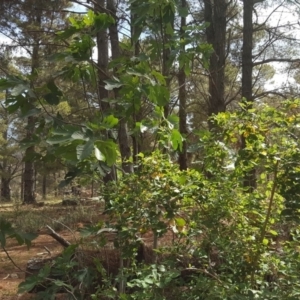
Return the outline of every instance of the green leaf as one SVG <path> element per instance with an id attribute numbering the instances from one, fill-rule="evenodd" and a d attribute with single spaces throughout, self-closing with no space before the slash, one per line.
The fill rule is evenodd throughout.
<path id="1" fill-rule="evenodd" d="M 83 160 L 89 157 L 91 154 L 94 148 L 94 144 L 93 140 L 89 140 L 84 144 L 86 145 L 79 145 L 76 147 L 77 157 L 78 160 Z"/>
<path id="2" fill-rule="evenodd" d="M 98 31 L 109 28 L 109 27 L 115 23 L 115 21 L 113 17 L 109 14 L 103 13 L 97 13 L 94 18 L 94 24 L 96 31 Z"/>
<path id="3" fill-rule="evenodd" d="M 85 133 L 79 131 L 75 131 L 77 132 L 74 132 L 71 136 L 73 140 L 87 140 Z"/>
<path id="4" fill-rule="evenodd" d="M 186 7 L 178 7 L 178 12 L 179 16 L 184 18 L 188 16 L 189 14 L 188 8 Z"/>
<path id="5" fill-rule="evenodd" d="M 71 135 L 67 136 L 54 136 L 47 139 L 46 142 L 49 144 L 58 144 L 66 142 L 68 142 L 72 141 L 72 139 Z"/>
<path id="6" fill-rule="evenodd" d="M 63 31 L 61 31 L 57 33 L 57 38 L 55 39 L 64 40 L 65 40 L 69 38 L 73 35 L 79 31 L 80 30 L 72 26 Z"/>
<path id="7" fill-rule="evenodd" d="M 273 236 L 277 236 L 278 234 L 278 232 L 274 230 L 269 230 L 269 233 L 273 235 Z"/>
<path id="8" fill-rule="evenodd" d="M 173 129 L 171 133 L 171 142 L 174 150 L 180 149 L 178 150 L 182 151 L 182 147 L 183 141 L 182 137 L 180 133 L 177 129 Z"/>
<path id="9" fill-rule="evenodd" d="M 106 164 L 107 162 L 108 166 L 112 166 L 116 161 L 117 155 L 117 145 L 111 140 L 107 140 L 105 141 L 99 141 L 95 142 L 96 145 L 100 152 L 104 155 L 106 159 Z"/>
<path id="10" fill-rule="evenodd" d="M 25 281 L 20 283 L 18 287 L 18 291 L 19 293 L 30 292 L 40 281 L 38 277 L 34 275 L 27 277 Z"/>
<path id="11" fill-rule="evenodd" d="M 104 123 L 105 128 L 109 129 L 114 127 L 118 124 L 119 120 L 115 117 L 112 115 L 108 115 L 110 116 L 106 116 L 103 121 L 102 126 Z"/>
<path id="12" fill-rule="evenodd" d="M 123 86 L 123 83 L 119 82 L 121 81 L 113 80 L 105 80 L 104 82 L 106 83 L 105 88 L 107 90 L 112 90 L 116 88 L 119 88 Z"/>
<path id="13" fill-rule="evenodd" d="M 175 218 L 176 225 L 180 227 L 182 227 L 186 225 L 186 221 L 182 218 Z"/>
<path id="14" fill-rule="evenodd" d="M 58 105 L 63 94 L 62 93 L 58 88 L 54 81 L 54 78 L 47 83 L 47 87 L 49 91 L 50 89 L 50 93 L 44 95 L 44 99 L 51 105 Z"/>
<path id="15" fill-rule="evenodd" d="M 19 115 L 23 118 L 28 118 L 28 117 L 37 115 L 41 113 L 41 109 L 37 108 L 33 108 L 31 109 L 24 109 L 26 110 L 21 109 L 21 115 Z"/>
<path id="16" fill-rule="evenodd" d="M 172 114 L 168 116 L 167 119 L 168 121 L 174 125 L 177 125 L 179 122 L 179 117 L 177 115 L 173 114 Z"/>
<path id="17" fill-rule="evenodd" d="M 94 147 L 95 153 L 95 157 L 98 159 L 96 160 L 102 161 L 106 161 L 106 158 L 105 157 L 97 147 L 96 146 Z"/>
<path id="18" fill-rule="evenodd" d="M 268 245 L 269 244 L 269 240 L 265 238 L 264 238 L 262 242 L 264 246 L 265 245 Z"/>

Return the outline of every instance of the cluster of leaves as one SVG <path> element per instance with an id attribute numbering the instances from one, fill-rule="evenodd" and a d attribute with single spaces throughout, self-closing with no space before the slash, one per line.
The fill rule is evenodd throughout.
<path id="1" fill-rule="evenodd" d="M 181 285 L 185 286 L 184 296 L 190 299 L 233 299 L 298 299 L 299 293 L 296 282 L 298 277 L 296 273 L 300 262 L 297 247 L 298 232 L 297 217 L 299 210 L 290 208 L 294 203 L 298 204 L 297 193 L 293 193 L 293 198 L 289 197 L 289 192 L 297 190 L 298 182 L 294 179 L 298 169 L 297 155 L 299 155 L 298 135 L 299 113 L 299 101 L 286 101 L 278 108 L 263 104 L 257 104 L 253 109 L 242 103 L 239 111 L 232 113 L 228 112 L 215 116 L 215 122 L 223 129 L 217 133 L 199 132 L 199 144 L 204 154 L 203 160 L 209 177 L 195 170 L 181 171 L 168 157 L 155 153 L 149 157 L 141 157 L 142 165 L 136 174 L 125 176 L 117 183 L 107 188 L 106 202 L 113 221 L 109 226 L 115 226 L 123 243 L 118 245 L 123 251 L 127 249 L 132 257 L 133 242 L 142 234 L 153 231 L 154 237 L 165 237 L 170 228 L 177 236 L 171 247 L 159 248 L 160 258 L 155 266 L 136 269 L 139 278 L 127 283 L 130 287 L 134 286 L 137 290 L 127 299 L 137 299 L 141 297 L 149 299 L 157 299 L 150 291 L 160 289 L 157 294 L 168 299 L 167 292 L 170 282 L 178 279 L 182 271 L 187 267 L 184 262 L 188 261 L 189 266 L 197 269 L 197 275 L 188 283 L 176 283 L 177 287 Z M 244 176 L 255 167 L 258 176 L 257 189 L 250 193 L 243 187 Z M 237 145 L 241 136 L 245 138 L 246 146 L 243 150 Z M 292 237 L 286 227 L 292 227 Z M 155 278 L 152 274 L 154 268 L 158 274 Z"/>
<path id="2" fill-rule="evenodd" d="M 293 179 L 298 170 L 298 147 L 299 101 L 286 101 L 278 108 L 259 104 L 250 109 L 243 104 L 238 112 L 221 114 L 214 118 L 222 130 L 215 133 L 207 132 L 199 132 L 199 143 L 204 154 L 204 162 L 210 175 L 194 170 L 180 171 L 176 163 L 172 162 L 168 156 L 155 152 L 148 156 L 140 155 L 141 164 L 135 174 L 124 174 L 117 183 L 113 182 L 105 188 L 106 211 L 111 218 L 105 225 L 117 231 L 115 247 L 119 249 L 123 259 L 129 259 L 131 264 L 121 268 L 115 280 L 122 281 L 126 278 L 128 291 L 124 294 L 118 294 L 119 299 L 197 299 L 299 299 L 298 273 L 300 262 L 298 246 L 299 228 L 297 221 L 298 210 L 288 213 L 291 206 L 298 199 L 288 197 L 289 193 L 297 189 L 298 183 Z M 152 242 L 146 246 L 152 249 L 151 262 L 137 263 L 135 259 L 138 248 L 144 235 L 152 238 Z M 244 188 L 243 181 L 244 175 L 255 167 L 259 177 L 257 189 L 250 193 Z M 105 282 L 105 293 L 116 296 L 116 289 L 106 281 L 99 286 L 93 297 L 102 296 Z M 240 136 L 244 136 L 247 146 L 241 150 L 235 146 Z M 170 232 L 174 235 L 170 242 Z M 99 226 L 93 230 L 99 232 Z"/>

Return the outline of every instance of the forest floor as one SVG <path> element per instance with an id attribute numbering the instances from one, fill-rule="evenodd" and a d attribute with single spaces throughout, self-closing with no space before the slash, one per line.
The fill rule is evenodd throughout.
<path id="1" fill-rule="evenodd" d="M 46 203 L 45 206 L 39 208 L 30 206 L 0 205 L 0 216 L 10 221 L 19 228 L 25 231 L 38 233 L 38 237 L 33 241 L 29 250 L 26 245 L 19 246 L 15 239 L 7 239 L 7 243 L 4 249 L 0 247 L 0 300 L 11 300 L 20 299 L 24 300 L 31 299 L 35 299 L 35 295 L 26 293 L 22 294 L 18 293 L 18 286 L 25 278 L 25 272 L 28 260 L 34 257 L 40 257 L 44 258 L 53 257 L 62 252 L 63 246 L 51 237 L 44 226 L 49 225 L 57 231 L 63 238 L 72 243 L 79 237 L 78 227 L 80 228 L 85 224 L 90 224 L 93 219 L 99 219 L 101 209 L 98 204 L 85 204 L 75 207 L 62 207 L 61 204 Z M 58 295 L 56 299 L 64 299 L 64 295 Z"/>

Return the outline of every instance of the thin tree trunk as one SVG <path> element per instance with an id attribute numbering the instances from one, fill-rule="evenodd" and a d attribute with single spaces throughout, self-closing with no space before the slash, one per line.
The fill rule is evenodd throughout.
<path id="1" fill-rule="evenodd" d="M 34 186 L 35 181 L 34 178 L 34 164 L 32 160 L 31 159 L 31 154 L 35 152 L 35 148 L 36 147 L 32 146 L 28 148 L 27 148 L 25 152 L 25 158 L 24 179 L 24 203 L 29 204 L 31 204 L 35 202 Z M 34 132 L 35 118 L 33 117 L 28 117 L 27 128 L 27 132 L 26 137 L 30 140 Z"/>
<path id="2" fill-rule="evenodd" d="M 91 197 L 94 197 L 94 179 L 92 179 L 91 186 Z"/>
<path id="3" fill-rule="evenodd" d="M 172 37 L 167 33 L 167 29 L 165 25 L 164 26 L 163 24 L 161 33 L 162 37 L 162 75 L 165 77 L 166 83 L 167 88 L 169 89 L 171 80 L 170 75 L 170 63 L 171 49 L 169 45 L 169 42 Z M 170 112 L 169 101 L 168 102 L 164 107 L 164 116 L 167 118 Z M 172 28 L 174 28 L 174 24 L 171 24 Z"/>
<path id="4" fill-rule="evenodd" d="M 242 64 L 242 97 L 249 101 L 249 109 L 252 105 L 253 99 L 252 89 L 253 85 L 252 83 L 253 63 L 252 58 L 253 36 L 253 10 L 254 0 L 244 0 L 243 19 L 243 41 Z M 256 169 L 254 168 L 245 175 L 244 182 L 244 187 L 248 189 L 249 192 L 253 191 L 256 187 Z M 244 135 L 241 138 L 241 148 L 245 149 L 246 145 L 246 141 Z"/>
<path id="5" fill-rule="evenodd" d="M 135 53 L 133 53 L 135 57 L 139 55 L 140 51 L 140 47 L 139 40 L 135 40 L 138 29 L 135 23 L 136 20 L 138 16 L 134 13 L 136 3 L 132 3 L 131 6 L 131 45 L 133 46 L 134 52 Z M 137 132 L 132 135 L 133 156 L 133 162 L 136 167 L 138 164 L 138 154 L 141 152 L 140 141 L 139 139 L 141 135 L 142 134 Z M 137 121 L 138 123 L 138 117 L 141 111 L 141 109 L 140 108 L 137 112 L 134 108 L 133 119 L 133 125 L 134 127 Z"/>
<path id="6" fill-rule="evenodd" d="M 8 161 L 4 155 L 1 166 L 1 201 L 10 201 L 11 199 L 10 185 L 11 177 L 11 169 L 8 164 Z M 7 129 L 3 131 L 2 136 L 3 140 L 6 142 L 7 142 L 8 135 L 7 130 Z M 4 122 L 6 123 L 5 126 L 8 126 L 8 122 Z M 7 97 L 7 92 L 6 95 Z"/>
<path id="7" fill-rule="evenodd" d="M 42 199 L 45 200 L 46 200 L 47 186 L 47 175 L 45 174 L 43 175 L 42 188 Z"/>
<path id="8" fill-rule="evenodd" d="M 182 151 L 179 154 L 179 164 L 180 170 L 186 170 L 187 168 L 187 146 L 186 139 L 187 131 L 186 108 L 186 97 L 187 99 L 186 90 L 186 75 L 184 69 L 184 65 L 179 71 L 178 77 L 179 91 L 179 126 L 180 132 L 184 138 L 182 147 Z M 183 36 L 185 32 L 186 21 L 186 17 L 181 17 L 181 19 L 180 34 Z M 184 9 L 187 5 L 186 0 L 181 0 L 182 6 Z M 182 50 L 183 52 L 185 51 L 184 46 Z"/>
<path id="9" fill-rule="evenodd" d="M 108 37 L 107 30 L 99 30 L 96 38 L 97 42 L 98 56 L 97 58 L 98 62 L 98 101 L 100 109 L 104 114 L 110 107 L 109 103 L 101 101 L 104 99 L 108 99 L 108 90 L 105 89 L 105 80 L 109 79 L 108 74 L 107 76 L 108 68 L 108 63 L 109 59 L 108 52 Z M 107 1 L 103 0 L 96 0 L 97 4 L 101 7 L 106 7 L 105 2 Z M 101 12 L 99 11 L 95 10 L 97 11 L 95 12 Z"/>
<path id="10" fill-rule="evenodd" d="M 1 180 L 1 201 L 11 201 L 11 192 L 10 185 L 11 179 L 9 178 L 2 177 Z"/>
<path id="11" fill-rule="evenodd" d="M 209 76 L 209 87 L 208 110 L 208 115 L 211 116 L 220 112 L 224 112 L 226 108 L 225 104 L 224 95 L 225 64 L 226 56 L 226 19 L 227 7 L 228 5 L 225 0 L 217 0 L 213 1 L 209 0 L 204 0 L 204 15 L 205 21 L 209 23 L 209 25 L 206 29 L 206 34 L 207 42 L 213 46 L 214 52 L 210 57 Z M 212 123 L 209 123 L 211 129 L 214 127 Z"/>
<path id="12" fill-rule="evenodd" d="M 35 186 L 35 179 L 34 164 L 31 158 L 35 151 L 35 146 L 30 146 L 32 147 L 27 148 L 25 152 L 25 158 L 24 181 L 24 204 L 31 204 L 36 202 L 34 190 Z M 34 74 L 39 66 L 39 53 L 40 47 L 38 38 L 33 37 L 35 41 L 32 51 L 31 66 L 31 73 Z M 35 128 L 35 121 L 36 121 L 34 116 L 28 117 L 27 125 L 26 138 L 29 140 L 31 140 L 34 134 Z M 37 28 L 41 28 L 41 15 L 36 15 L 32 17 L 32 22 Z"/>
<path id="13" fill-rule="evenodd" d="M 56 180 L 60 178 L 60 170 L 58 173 L 58 177 L 55 171 L 53 174 L 53 176 L 55 184 L 55 197 L 58 197 L 59 196 L 58 183 L 57 181 L 59 180 Z"/>
<path id="14" fill-rule="evenodd" d="M 24 199 L 24 165 L 22 162 L 22 167 L 21 172 L 22 176 L 21 174 L 21 181 L 20 185 L 21 183 L 20 199 Z"/>
<path id="15" fill-rule="evenodd" d="M 131 151 L 129 139 L 128 128 L 126 119 L 124 117 L 119 120 L 119 132 L 118 137 L 120 150 L 122 161 L 122 168 L 125 173 L 133 173 L 133 165 L 131 161 Z M 110 38 L 112 55 L 112 60 L 116 59 L 120 57 L 120 50 L 118 32 L 117 21 L 115 18 L 115 23 L 109 29 Z M 107 0 L 107 9 L 111 12 L 113 17 L 116 15 L 116 6 L 113 0 Z M 119 91 L 115 90 L 115 96 L 118 97 L 118 92 Z"/>
<path id="16" fill-rule="evenodd" d="M 100 30 L 97 34 L 96 41 L 97 39 L 98 59 L 98 98 L 99 108 L 104 116 L 105 112 L 110 108 L 110 104 L 101 100 L 106 99 L 109 97 L 108 90 L 105 89 L 105 80 L 109 79 L 108 74 L 107 76 L 109 59 L 108 52 L 108 35 L 107 30 Z M 104 176 L 103 181 L 105 183 L 116 180 L 117 175 L 114 167 L 112 167 L 110 172 Z M 106 7 L 106 0 L 96 0 L 98 8 Z M 103 12 L 101 11 L 96 8 L 96 12 Z"/>

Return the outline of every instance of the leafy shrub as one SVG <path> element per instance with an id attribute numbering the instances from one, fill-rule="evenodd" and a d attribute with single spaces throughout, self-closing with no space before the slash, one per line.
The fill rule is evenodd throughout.
<path id="1" fill-rule="evenodd" d="M 93 299 L 101 299 L 105 292 L 107 298 L 132 299 L 299 299 L 299 268 L 300 264 L 298 242 L 300 238 L 298 220 L 298 167 L 299 147 L 298 143 L 299 101 L 286 101 L 278 109 L 261 103 L 250 109 L 242 103 L 240 110 L 234 113 L 226 112 L 215 117 L 215 121 L 222 129 L 215 133 L 203 131 L 198 133 L 199 139 L 198 150 L 202 158 L 203 172 L 195 170 L 180 171 L 176 163 L 172 162 L 168 155 L 155 152 L 148 156 L 140 154 L 140 166 L 135 174 L 123 175 L 117 182 L 113 182 L 105 187 L 106 212 L 110 218 L 104 225 L 116 231 L 115 247 L 119 250 L 120 266 L 117 274 L 109 274 L 108 270 L 98 265 L 97 272 L 107 272 L 107 278 L 98 283 L 99 287 L 93 294 Z M 251 192 L 245 184 L 245 177 L 254 170 L 257 178 L 257 187 Z M 245 138 L 244 148 L 240 146 L 240 137 Z M 115 282 L 119 282 L 119 294 L 116 289 Z M 99 232 L 97 228 L 90 232 Z M 109 282 L 110 275 L 114 279 Z"/>

